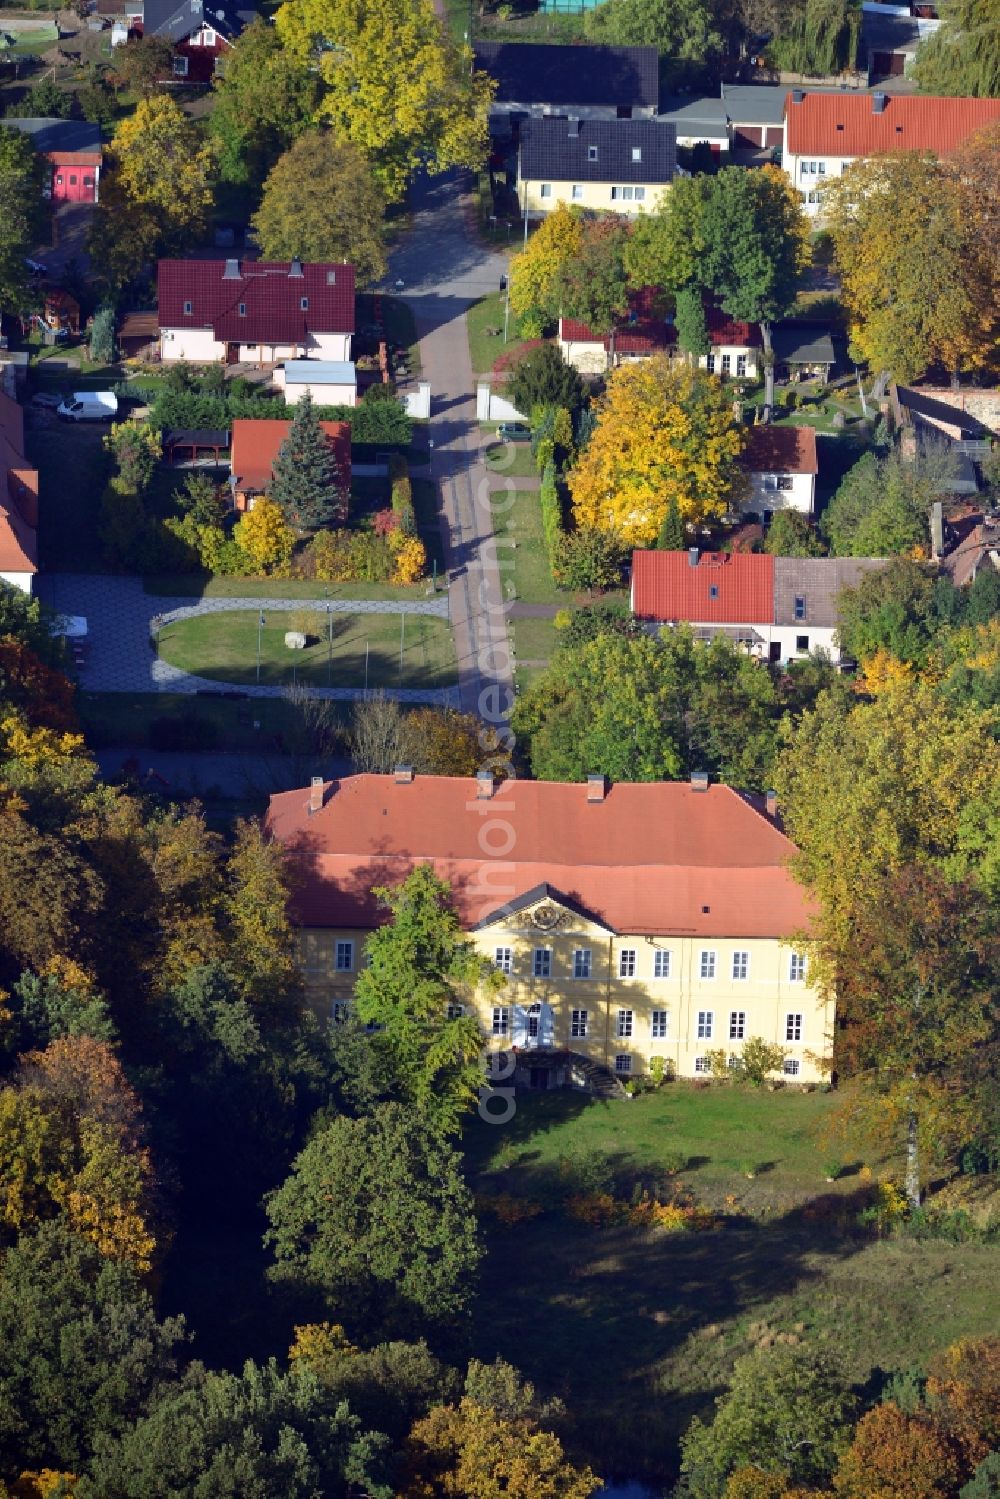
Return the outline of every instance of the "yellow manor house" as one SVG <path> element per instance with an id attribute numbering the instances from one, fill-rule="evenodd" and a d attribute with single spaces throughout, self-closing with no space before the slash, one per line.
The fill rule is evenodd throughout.
<path id="1" fill-rule="evenodd" d="M 401 882 L 416 863 L 427 862 L 451 885 L 454 906 L 470 939 L 508 980 L 496 995 L 471 995 L 489 1048 L 518 1051 L 518 1078 L 538 1088 L 569 1080 L 595 1085 L 603 1069 L 623 1080 L 659 1064 L 680 1078 L 709 1072 L 708 1052 L 722 1048 L 734 1059 L 752 1036 L 781 1046 L 785 1079 L 806 1084 L 827 1076 L 835 1007 L 810 985 L 807 960 L 793 939 L 809 929 L 811 906 L 787 866 L 796 849 L 780 828 L 773 797 L 756 797 L 694 775 L 689 783 L 613 784 L 594 774 L 585 785 L 476 778 L 417 776 L 403 766 L 392 775 L 355 775 L 271 797 L 266 828 L 291 854 L 304 975 L 311 997 L 322 1010 L 348 1005 L 368 934 L 385 916 L 371 894 L 372 886 Z"/>

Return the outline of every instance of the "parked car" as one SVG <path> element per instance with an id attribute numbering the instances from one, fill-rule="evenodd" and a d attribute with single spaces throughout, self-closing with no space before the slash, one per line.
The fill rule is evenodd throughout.
<path id="1" fill-rule="evenodd" d="M 526 423 L 518 422 L 505 422 L 498 425 L 497 436 L 501 441 L 516 443 L 530 441 L 531 434 L 530 428 Z"/>
<path id="2" fill-rule="evenodd" d="M 118 399 L 113 391 L 88 391 L 74 393 L 63 400 L 56 410 L 59 420 L 76 422 L 85 421 L 111 422 L 118 413 Z"/>

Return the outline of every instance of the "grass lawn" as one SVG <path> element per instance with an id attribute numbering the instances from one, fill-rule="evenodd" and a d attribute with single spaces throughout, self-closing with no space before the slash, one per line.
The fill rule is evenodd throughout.
<path id="1" fill-rule="evenodd" d="M 572 1456 L 588 1459 L 603 1476 L 663 1485 L 676 1475 L 677 1441 L 695 1413 L 708 1414 L 737 1357 L 778 1332 L 828 1349 L 843 1360 L 850 1378 L 862 1382 L 876 1363 L 887 1369 L 920 1362 L 963 1332 L 981 1336 L 1000 1329 L 995 1292 L 995 1247 L 871 1240 L 855 1226 L 862 1184 L 850 1174 L 830 1186 L 823 1181 L 821 1130 L 836 1101 L 833 1095 L 674 1086 L 628 1102 L 603 1103 L 570 1093 L 518 1097 L 517 1114 L 504 1128 L 475 1123 L 465 1143 L 476 1191 L 530 1196 L 547 1204 L 542 1215 L 518 1227 L 486 1226 L 488 1252 L 475 1336 L 478 1357 L 508 1357 L 547 1394 L 559 1394 L 569 1407 L 565 1434 Z M 668 1234 L 631 1228 L 594 1228 L 568 1218 L 558 1202 L 577 1187 L 583 1162 L 605 1155 L 616 1195 L 627 1197 L 635 1183 L 655 1186 L 663 1150 L 686 1152 L 690 1163 L 680 1179 L 702 1202 L 721 1210 L 720 1226 L 708 1232 Z M 750 1182 L 737 1169 L 745 1157 L 768 1167 Z"/>
<path id="2" fill-rule="evenodd" d="M 570 605 L 570 597 L 553 582 L 543 541 L 540 504 L 537 490 L 518 490 L 513 492 L 513 502 L 509 504 L 507 495 L 502 491 L 494 491 L 491 495 L 497 537 L 511 536 L 516 542 L 516 547 L 506 547 L 501 543 L 497 555 L 504 567 L 504 581 L 513 580 L 516 599 L 528 603 Z"/>
<path id="3" fill-rule="evenodd" d="M 552 619 L 538 618 L 514 618 L 509 621 L 509 627 L 512 632 L 515 655 L 515 661 L 549 661 L 556 647 L 558 634 Z"/>
<path id="4" fill-rule="evenodd" d="M 327 639 L 327 619 L 315 610 L 272 612 L 261 632 L 261 684 L 285 685 L 295 680 L 311 686 L 364 687 L 368 651 L 368 687 L 443 687 L 453 685 L 457 677 L 451 627 L 442 619 L 424 616 L 401 616 L 394 614 L 332 614 L 332 653 Z M 160 654 L 167 661 L 187 671 L 219 681 L 250 685 L 256 681 L 257 611 L 235 610 L 219 614 L 194 616 L 165 626 L 160 638 Z M 285 632 L 295 630 L 305 631 L 310 642 L 305 650 L 289 650 L 284 643 Z M 402 628 L 402 666 L 400 670 L 401 620 L 406 620 Z"/>
<path id="5" fill-rule="evenodd" d="M 523 346 L 523 341 L 515 336 L 513 315 L 510 320 L 508 343 L 504 343 L 503 334 L 505 297 L 498 291 L 485 297 L 469 308 L 466 316 L 470 355 L 474 374 L 484 376 L 489 375 L 496 360 L 503 354 L 516 354 Z M 500 329 L 499 333 L 487 334 L 486 328 Z"/>
<path id="6" fill-rule="evenodd" d="M 408 586 L 372 583 L 325 583 L 303 580 L 255 579 L 223 576 L 207 578 L 196 574 L 157 574 L 143 578 L 144 592 L 153 596 L 184 598 L 259 598 L 263 600 L 281 598 L 360 600 L 412 600 L 425 598 L 430 585 L 427 581 Z"/>
<path id="7" fill-rule="evenodd" d="M 530 442 L 512 443 L 495 441 L 484 449 L 484 460 L 490 472 L 504 477 L 523 478 L 538 478 L 537 470 Z"/>

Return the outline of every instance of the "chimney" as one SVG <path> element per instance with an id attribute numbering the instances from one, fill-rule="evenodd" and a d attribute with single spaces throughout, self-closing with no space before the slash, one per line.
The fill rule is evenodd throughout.
<path id="1" fill-rule="evenodd" d="M 239 260 L 230 258 L 226 260 L 222 281 L 238 281 L 242 280 Z"/>
<path id="2" fill-rule="evenodd" d="M 804 103 L 805 91 L 800 88 L 796 88 L 792 90 L 792 102 L 797 105 Z"/>
<path id="3" fill-rule="evenodd" d="M 402 764 L 394 767 L 394 783 L 400 785 L 411 784 L 415 778 L 412 765 Z"/>
<path id="4" fill-rule="evenodd" d="M 777 794 L 774 790 L 768 790 L 765 795 L 765 803 L 766 815 L 772 820 L 776 820 L 778 803 Z"/>
<path id="5" fill-rule="evenodd" d="M 477 774 L 476 778 L 477 788 L 477 799 L 491 799 L 494 791 L 494 779 L 493 772 L 488 770 L 480 770 Z"/>
<path id="6" fill-rule="evenodd" d="M 696 792 L 707 792 L 709 788 L 709 777 L 708 772 L 700 770 L 696 770 L 691 772 L 690 782 L 692 790 Z"/>
<path id="7" fill-rule="evenodd" d="M 288 276 L 289 279 L 304 279 L 304 274 L 302 264 L 298 257 L 293 257 L 289 265 Z"/>
<path id="8" fill-rule="evenodd" d="M 884 113 L 888 101 L 888 97 L 884 92 L 876 91 L 872 97 L 872 105 L 873 113 L 877 115 Z"/>
<path id="9" fill-rule="evenodd" d="M 930 515 L 931 560 L 939 561 L 943 555 L 944 551 L 943 520 L 943 503 L 939 500 L 932 504 Z"/>
<path id="10" fill-rule="evenodd" d="M 324 800 L 324 781 L 322 776 L 312 776 L 310 782 L 309 816 L 311 816 L 323 809 Z"/>
<path id="11" fill-rule="evenodd" d="M 688 547 L 688 558 L 690 567 L 695 568 L 699 566 L 699 547 Z"/>
<path id="12" fill-rule="evenodd" d="M 595 773 L 589 773 L 587 777 L 587 803 L 601 803 L 605 800 L 607 792 L 607 785 L 606 778 L 603 774 Z"/>

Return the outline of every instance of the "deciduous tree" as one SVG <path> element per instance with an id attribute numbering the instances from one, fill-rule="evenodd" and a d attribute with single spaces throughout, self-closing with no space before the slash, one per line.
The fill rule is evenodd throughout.
<path id="1" fill-rule="evenodd" d="M 585 14 L 585 29 L 588 40 L 618 46 L 654 46 L 669 63 L 699 64 L 706 62 L 723 50 L 723 40 L 713 8 L 703 0 L 685 0 L 680 4 L 670 4 L 665 0 L 605 0 Z"/>
<path id="2" fill-rule="evenodd" d="M 816 557 L 825 555 L 825 547 L 808 519 L 797 511 L 784 509 L 776 512 L 772 517 L 764 543 L 764 550 L 771 555 L 791 557 Z"/>
<path id="3" fill-rule="evenodd" d="M 488 144 L 487 115 L 495 85 L 484 74 L 473 71 L 471 48 L 454 43 L 437 18 L 430 0 L 373 0 L 361 11 L 344 0 L 286 0 L 275 17 L 278 34 L 287 50 L 304 65 L 316 62 L 324 87 L 318 110 L 340 136 L 353 142 L 369 159 L 390 203 L 399 201 L 412 174 L 423 165 L 436 174 L 455 166 L 478 168 L 485 159 Z"/>
<path id="4" fill-rule="evenodd" d="M 563 268 L 579 253 L 583 240 L 583 218 L 579 211 L 561 203 L 542 221 L 524 249 L 511 260 L 509 274 L 510 305 L 518 319 L 521 332 L 528 337 L 539 337 L 546 325 L 555 321 L 559 314 L 559 285 Z"/>
<path id="5" fill-rule="evenodd" d="M 29 138 L 18 131 L 0 127 L 0 306 L 16 311 L 27 306 L 31 299 L 30 281 L 25 259 L 32 249 L 40 232 L 44 160 L 35 150 Z"/>
<path id="6" fill-rule="evenodd" d="M 346 262 L 353 265 L 359 289 L 382 279 L 387 265 L 384 238 L 385 199 L 361 151 L 349 141 L 338 141 L 330 130 L 312 129 L 303 132 L 275 163 L 265 181 L 261 203 L 252 221 L 264 258 L 278 260 L 297 258 L 313 262 Z"/>
<path id="7" fill-rule="evenodd" d="M 842 1456 L 834 1480 L 835 1493 L 843 1499 L 946 1499 L 955 1492 L 962 1477 L 962 1465 L 955 1447 L 925 1414 L 907 1415 L 889 1402 L 877 1406 L 862 1417 L 855 1431 L 851 1446 Z"/>
<path id="8" fill-rule="evenodd" d="M 622 365 L 610 375 L 606 393 L 597 404 L 597 427 L 570 474 L 569 483 L 576 523 L 615 533 L 626 545 L 647 546 L 654 542 L 671 499 L 675 499 L 685 524 L 695 524 L 723 513 L 739 492 L 744 479 L 737 461 L 746 436 L 733 424 L 730 406 L 717 381 L 701 372 L 673 365 L 660 355 L 644 362 Z"/>
<path id="9" fill-rule="evenodd" d="M 933 95 L 994 98 L 1000 95 L 1000 18 L 990 0 L 944 0 L 940 9 L 941 27 L 920 43 L 913 71 L 922 92 Z"/>
<path id="10" fill-rule="evenodd" d="M 217 72 L 213 81 L 213 108 L 208 120 L 211 132 L 219 144 L 219 171 L 226 181 L 259 186 L 277 161 L 311 120 L 318 100 L 319 80 L 306 63 L 285 48 L 274 27 L 259 16 L 241 32 L 227 52 L 224 72 Z"/>
<path id="11" fill-rule="evenodd" d="M 338 1319 L 367 1333 L 418 1333 L 429 1326 L 454 1327 L 468 1315 L 480 1253 L 471 1196 L 461 1174 L 461 1157 L 428 1126 L 425 1115 L 399 1104 L 388 1104 L 357 1120 L 339 1116 L 315 1134 L 295 1160 L 286 1182 L 265 1200 L 271 1227 L 265 1239 L 274 1248 L 279 1278 L 299 1281 L 319 1290 Z"/>
<path id="12" fill-rule="evenodd" d="M 290 558 L 294 549 L 295 536 L 280 505 L 265 496 L 257 499 L 253 509 L 245 514 L 234 528 L 233 538 L 258 571 L 264 573 Z"/>
<path id="13" fill-rule="evenodd" d="M 677 177 L 668 191 L 661 195 L 653 210 L 638 217 L 632 227 L 632 232 L 624 252 L 625 265 L 632 288 L 662 288 L 666 294 L 675 296 L 684 287 L 702 283 L 702 259 L 706 248 L 703 219 L 711 180 L 706 176 Z"/>
<path id="14" fill-rule="evenodd" d="M 576 1468 L 566 1459 L 559 1439 L 552 1433 L 541 1431 L 529 1419 L 507 1420 L 466 1396 L 457 1406 L 439 1406 L 414 1426 L 408 1445 L 409 1491 L 432 1499 L 537 1499 L 542 1495 L 552 1499 L 587 1499 L 600 1482 L 589 1468 Z"/>
<path id="15" fill-rule="evenodd" d="M 143 36 L 130 40 L 116 49 L 113 57 L 115 77 L 119 86 L 127 88 L 145 101 L 158 92 L 172 76 L 173 50 L 171 43 L 167 38 L 156 36 Z"/>
<path id="16" fill-rule="evenodd" d="M 629 232 L 628 225 L 616 216 L 608 215 L 585 223 L 583 239 L 577 254 L 563 263 L 557 282 L 557 292 L 561 311 L 565 316 L 581 321 L 600 335 L 610 335 L 611 358 L 614 359 L 614 333 L 616 322 L 627 312 L 627 281 L 623 255 Z"/>

